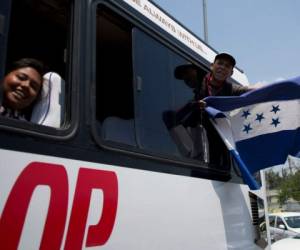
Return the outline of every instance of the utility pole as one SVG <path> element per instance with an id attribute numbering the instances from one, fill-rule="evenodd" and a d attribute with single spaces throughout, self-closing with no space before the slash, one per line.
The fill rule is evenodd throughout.
<path id="1" fill-rule="evenodd" d="M 203 2 L 203 17 L 204 33 L 204 40 L 208 45 L 208 33 L 207 18 L 207 13 L 206 0 L 202 0 Z"/>

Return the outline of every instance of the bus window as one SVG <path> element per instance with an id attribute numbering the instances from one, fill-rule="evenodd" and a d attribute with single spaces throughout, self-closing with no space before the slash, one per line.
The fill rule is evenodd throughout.
<path id="1" fill-rule="evenodd" d="M 98 13 L 97 24 L 97 84 L 96 89 L 97 93 L 96 100 L 96 107 L 97 119 L 102 125 L 102 133 L 103 139 L 117 142 L 129 145 L 136 146 L 134 135 L 134 117 L 133 94 L 132 76 L 131 35 L 131 27 L 130 23 L 126 22 L 112 14 L 100 9 Z"/>
<path id="2" fill-rule="evenodd" d="M 118 143 L 120 147 L 129 145 L 133 150 L 164 158 L 169 158 L 201 165 L 205 163 L 200 143 L 201 137 L 197 131 L 201 116 L 195 113 L 190 104 L 194 99 L 194 86 L 183 80 L 176 78 L 176 68 L 181 65 L 188 64 L 192 62 L 157 39 L 149 35 L 124 18 L 101 6 L 97 13 L 97 57 L 96 114 L 97 120 L 101 127 L 101 137 L 104 143 Z M 198 78 L 201 79 L 209 70 L 196 65 Z"/>
<path id="3" fill-rule="evenodd" d="M 6 62 L 3 71 L 7 71 L 12 63 L 23 58 L 33 58 L 39 60 L 45 64 L 49 72 L 56 72 L 45 75 L 44 85 L 39 96 L 40 100 L 36 104 L 38 111 L 36 111 L 34 120 L 45 120 L 51 111 L 60 113 L 59 122 L 55 127 L 60 127 L 64 120 L 65 100 L 64 86 L 66 77 L 66 53 L 68 45 L 68 34 L 67 30 L 70 4 L 68 0 L 60 1 L 54 0 L 50 1 L 42 0 L 13 0 L 11 3 L 11 8 L 9 26 L 7 40 Z M 50 108 L 44 108 L 46 101 L 42 100 L 45 95 L 51 96 L 51 99 L 47 97 L 52 103 L 46 103 Z M 50 120 L 49 124 L 40 122 L 33 121 L 37 123 L 52 126 Z M 41 113 L 39 118 L 36 117 L 39 112 Z M 41 109 L 48 110 L 47 113 Z M 53 87 L 48 87 L 51 83 Z M 56 107 L 53 103 L 57 102 Z"/>
<path id="4" fill-rule="evenodd" d="M 182 129 L 182 139 L 186 134 L 185 139 L 189 144 L 183 141 L 173 140 L 171 131 L 176 114 L 176 112 L 193 99 L 193 90 L 187 86 L 184 81 L 178 80 L 174 77 L 175 68 L 179 65 L 187 63 L 187 61 L 162 44 L 157 41 L 138 29 L 133 29 L 134 66 L 134 77 L 136 81 L 140 81 L 139 86 L 134 89 L 135 101 L 135 112 L 136 134 L 140 147 L 158 154 L 171 155 L 180 157 L 185 156 L 190 156 L 193 145 L 185 128 Z M 183 145 L 187 147 L 182 151 Z"/>
<path id="5" fill-rule="evenodd" d="M 4 74 L 5 63 L 6 49 L 8 29 L 8 24 L 10 12 L 11 2 L 9 1 L 1 1 L 0 6 L 0 79 L 2 79 Z"/>

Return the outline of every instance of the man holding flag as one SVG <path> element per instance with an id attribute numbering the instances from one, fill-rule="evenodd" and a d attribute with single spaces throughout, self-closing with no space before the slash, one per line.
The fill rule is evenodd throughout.
<path id="1" fill-rule="evenodd" d="M 232 75 L 235 64 L 235 59 L 230 55 L 226 53 L 221 53 L 216 56 L 214 62 L 211 66 L 211 72 L 205 76 L 201 83 L 197 77 L 197 67 L 191 64 L 179 66 L 175 71 L 175 78 L 182 79 L 195 89 L 195 99 L 198 111 L 205 109 L 211 118 L 211 122 L 206 119 L 202 120 L 207 131 L 208 139 L 210 146 L 210 161 L 213 165 L 222 167 L 229 166 L 224 149 L 224 142 L 232 156 L 240 168 L 244 179 L 251 189 L 258 189 L 259 187 L 253 177 L 253 173 L 265 168 L 285 163 L 288 155 L 300 157 L 300 77 L 266 86 L 258 89 L 250 87 L 235 85 L 226 81 Z M 199 117 L 199 112 L 192 112 L 197 116 Z"/>
<path id="2" fill-rule="evenodd" d="M 175 73 L 175 78 L 184 80 L 188 86 L 194 88 L 195 98 L 194 107 L 194 111 L 188 123 L 192 124 L 197 122 L 207 103 L 202 99 L 209 96 L 238 96 L 251 90 L 253 88 L 246 86 L 242 86 L 230 83 L 226 80 L 233 74 L 233 69 L 236 63 L 234 57 L 226 53 L 219 53 L 215 58 L 213 63 L 211 64 L 210 71 L 202 80 L 198 79 L 198 69 L 195 65 L 189 64 L 182 65 L 176 68 Z M 230 165 L 227 151 L 220 137 L 206 115 L 204 113 L 202 123 L 206 129 L 209 145 L 209 161 L 212 166 L 216 168 L 220 168 L 224 170 L 228 169 Z M 178 114 L 185 113 L 184 110 L 191 110 L 191 105 L 186 105 Z"/>

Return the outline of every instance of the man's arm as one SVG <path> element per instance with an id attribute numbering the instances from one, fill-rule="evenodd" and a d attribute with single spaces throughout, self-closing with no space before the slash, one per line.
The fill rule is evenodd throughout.
<path id="1" fill-rule="evenodd" d="M 256 88 L 252 86 L 241 86 L 236 84 L 232 84 L 232 95 L 235 96 L 239 96 L 254 89 Z"/>

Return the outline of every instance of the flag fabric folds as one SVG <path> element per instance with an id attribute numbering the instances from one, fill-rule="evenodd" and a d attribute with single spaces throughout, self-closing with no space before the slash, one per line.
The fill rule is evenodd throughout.
<path id="1" fill-rule="evenodd" d="M 220 97 L 212 96 L 205 99 L 207 106 L 206 110 L 210 115 L 214 125 L 239 166 L 243 175 L 244 181 L 249 185 L 251 189 L 257 189 L 258 187 L 252 176 L 253 173 L 262 169 L 284 163 L 289 155 L 300 157 L 300 77 L 292 79 L 272 84 L 249 92 L 237 97 Z"/>

